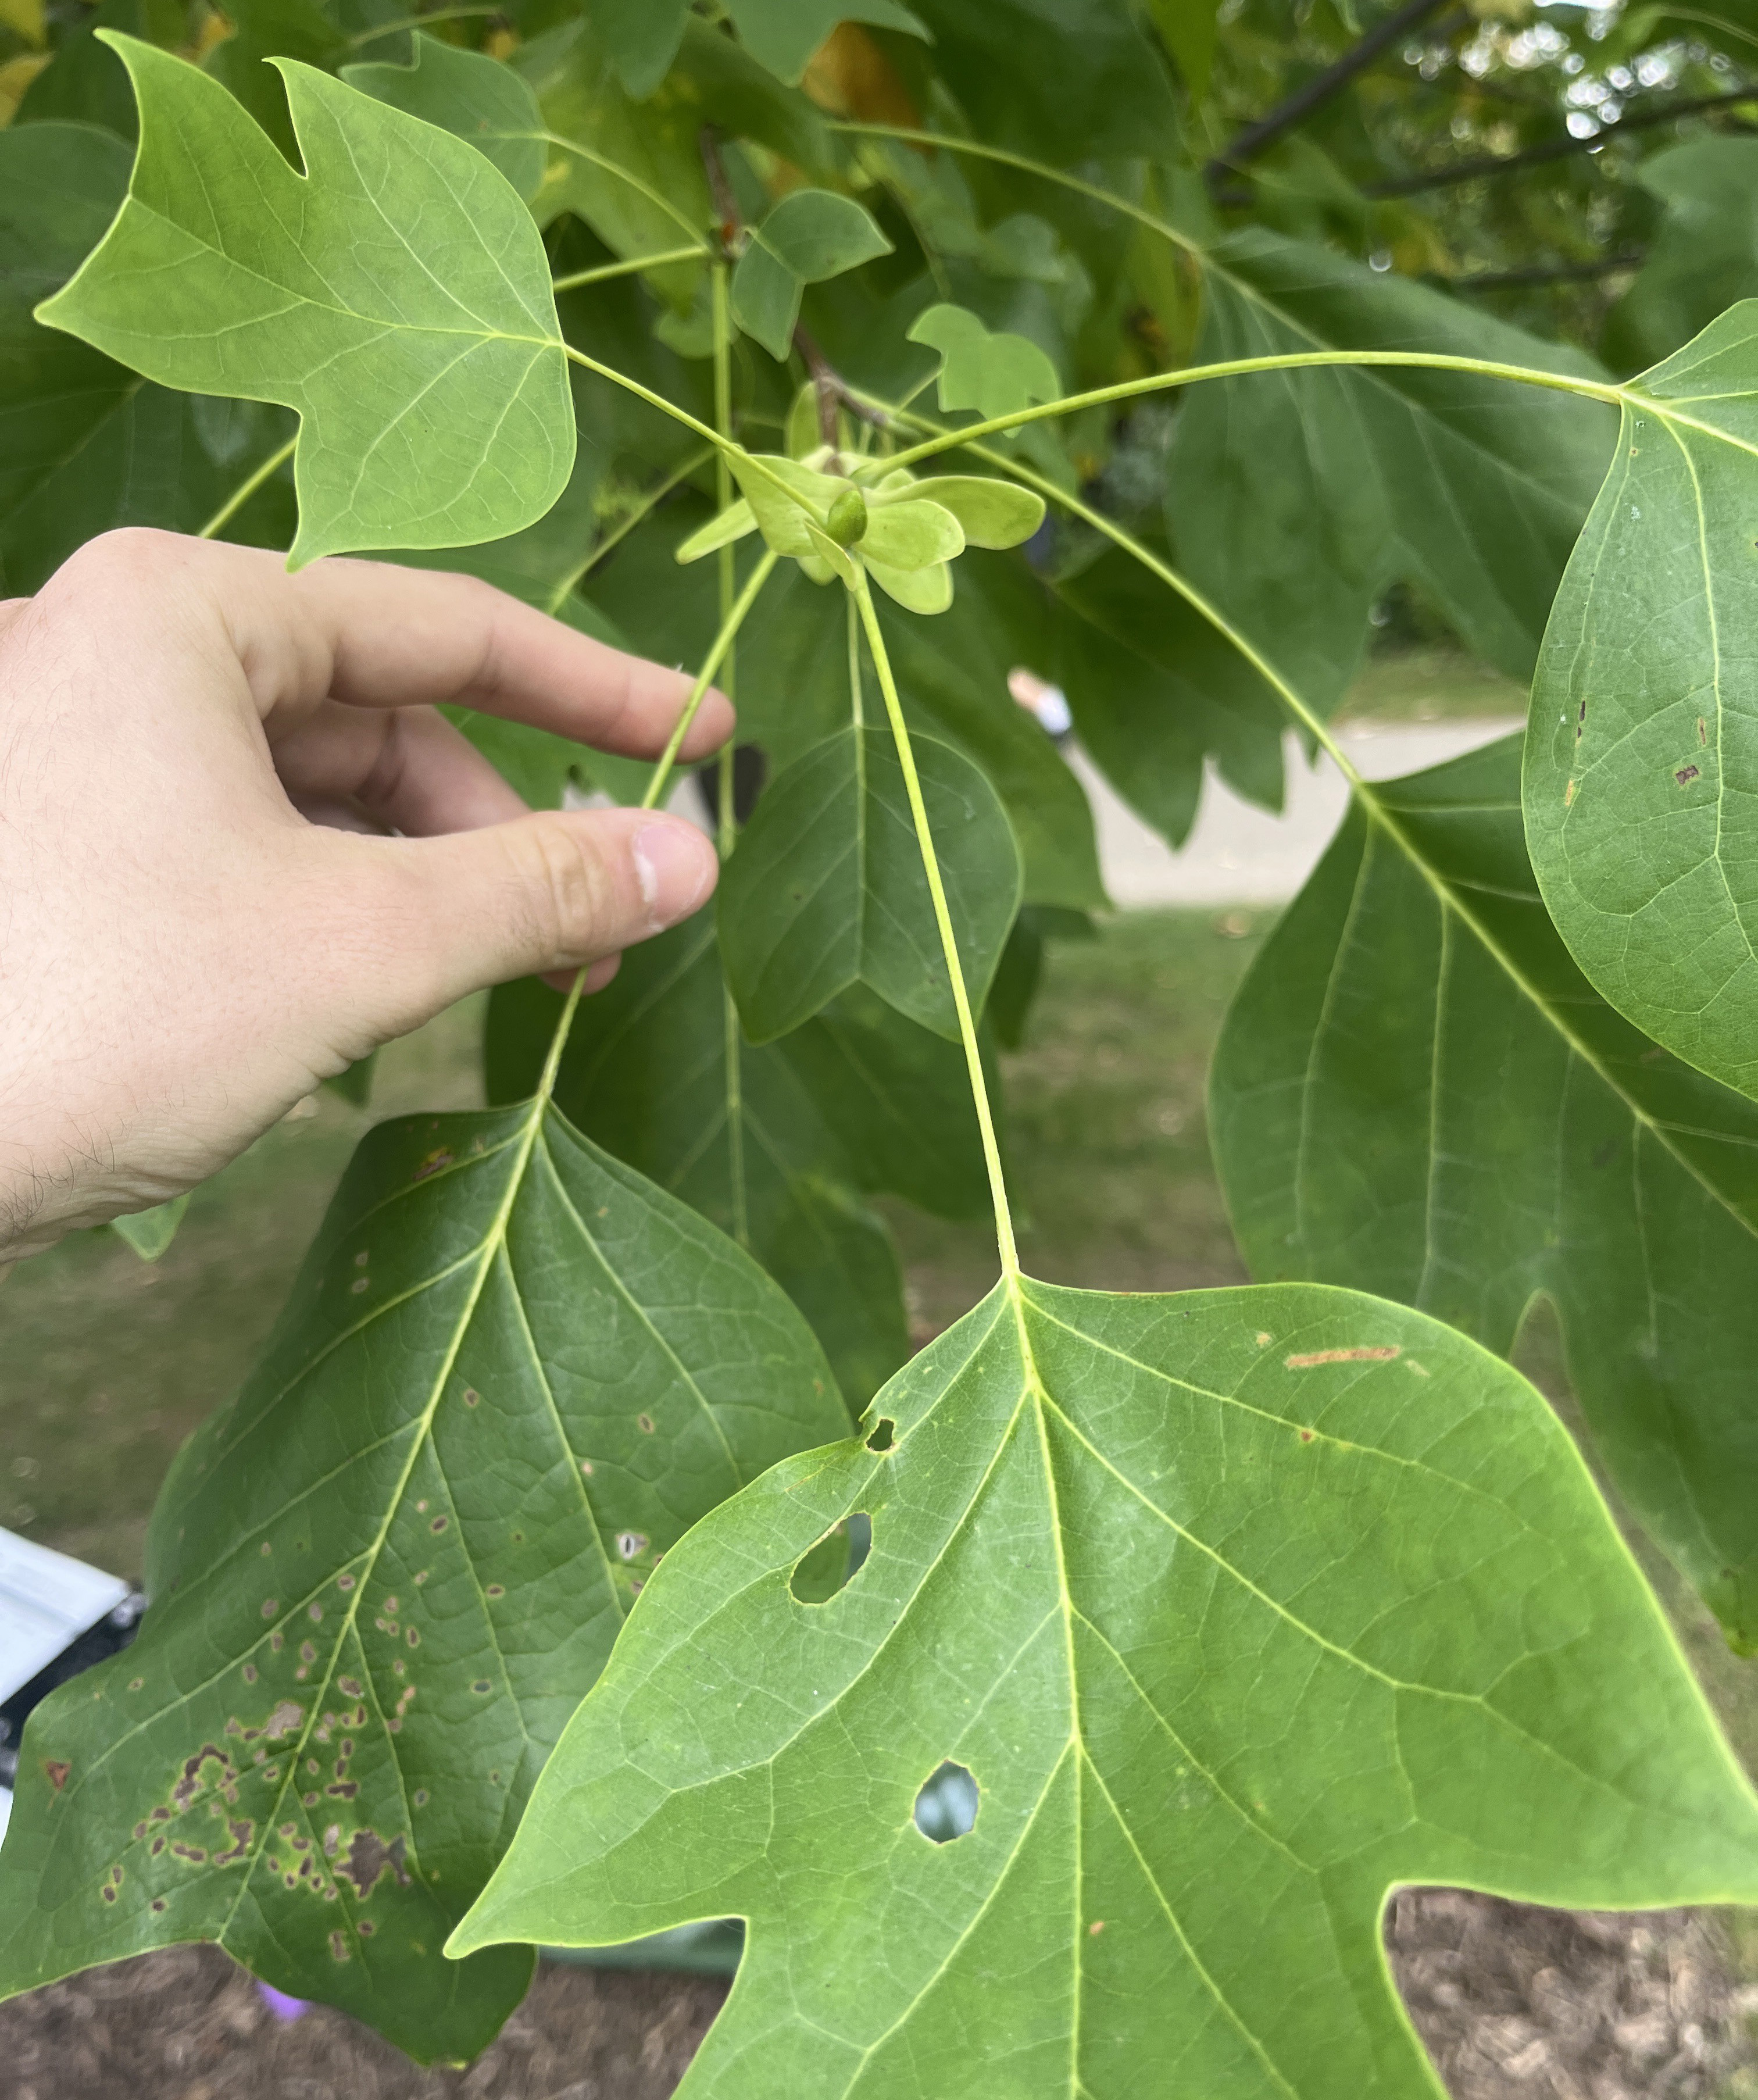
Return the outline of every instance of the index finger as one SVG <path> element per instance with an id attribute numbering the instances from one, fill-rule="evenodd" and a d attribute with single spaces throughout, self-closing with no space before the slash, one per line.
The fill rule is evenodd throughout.
<path id="1" fill-rule="evenodd" d="M 331 557 L 291 575 L 273 552 L 154 534 L 223 620 L 267 725 L 277 712 L 302 717 L 328 698 L 363 708 L 399 708 L 447 701 L 535 726 L 610 751 L 641 757 L 659 753 L 690 696 L 691 677 L 607 646 L 469 576 Z M 681 751 L 685 760 L 704 756 L 726 742 L 735 721 L 729 701 L 712 689 L 706 695 Z"/>

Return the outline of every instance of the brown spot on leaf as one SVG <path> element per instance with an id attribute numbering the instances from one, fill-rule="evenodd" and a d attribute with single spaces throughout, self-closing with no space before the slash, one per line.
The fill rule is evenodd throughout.
<path id="1" fill-rule="evenodd" d="M 1104 1929 L 1106 1921 L 1102 1919 L 1096 1919 L 1090 1923 L 1088 1928 L 1089 1937 L 1097 1937 Z"/>
<path id="2" fill-rule="evenodd" d="M 357 1700 L 363 1698 L 363 1688 L 359 1681 L 350 1677 L 341 1677 L 337 1679 L 337 1688 L 342 1695 L 349 1698 Z"/>
<path id="3" fill-rule="evenodd" d="M 632 1560 L 648 1546 L 649 1542 L 646 1535 L 631 1530 L 618 1533 L 615 1543 L 619 1554 L 624 1561 Z"/>
<path id="4" fill-rule="evenodd" d="M 209 1760 L 220 1765 L 222 1780 L 233 1776 L 230 1759 L 219 1746 L 210 1742 L 205 1744 L 185 1762 L 182 1775 L 171 1790 L 171 1801 L 178 1810 L 185 1810 L 203 1785 L 202 1768 Z"/>
<path id="5" fill-rule="evenodd" d="M 443 1532 L 448 1528 L 449 1520 L 444 1514 L 435 1516 L 431 1521 L 430 1527 L 431 1532 L 437 1534 Z"/>
<path id="6" fill-rule="evenodd" d="M 339 1963 L 345 1962 L 351 1958 L 345 1932 L 339 1928 L 329 1934 L 329 1947 L 333 1959 Z"/>
<path id="7" fill-rule="evenodd" d="M 68 1761 L 49 1759 L 44 1761 L 43 1770 L 57 1794 L 64 1789 L 70 1774 L 71 1766 Z"/>
<path id="8" fill-rule="evenodd" d="M 249 1820 L 227 1820 L 227 1828 L 233 1841 L 232 1845 L 223 1851 L 216 1851 L 213 1855 L 213 1864 L 218 1868 L 238 1863 L 244 1859 L 253 1836 L 253 1824 Z"/>
<path id="9" fill-rule="evenodd" d="M 654 1423 L 650 1417 L 644 1412 L 637 1415 L 637 1424 L 641 1432 L 645 1434 L 653 1434 L 654 1431 Z"/>
<path id="10" fill-rule="evenodd" d="M 1707 726 L 1705 717 L 1699 717 L 1697 720 L 1696 727 L 1699 743 L 1700 747 L 1706 747 L 1707 741 Z"/>
<path id="11" fill-rule="evenodd" d="M 1687 785 L 1690 782 L 1700 777 L 1700 769 L 1694 763 L 1676 770 L 1674 776 L 1676 783 L 1681 787 Z"/>
<path id="12" fill-rule="evenodd" d="M 455 1155 L 451 1150 L 441 1147 L 426 1155 L 414 1170 L 412 1180 L 417 1182 L 438 1172 L 454 1163 Z"/>
<path id="13" fill-rule="evenodd" d="M 355 1585 L 355 1577 L 350 1573 L 345 1573 L 337 1577 L 337 1587 L 345 1594 L 351 1590 Z"/>
<path id="14" fill-rule="evenodd" d="M 337 1869 L 338 1877 L 349 1881 L 360 1899 L 366 1899 L 386 1872 L 393 1874 L 399 1886 L 409 1886 L 411 1877 L 405 1864 L 406 1840 L 400 1833 L 388 1842 L 369 1828 L 355 1831 L 346 1858 Z"/>
<path id="15" fill-rule="evenodd" d="M 1284 1360 L 1285 1367 L 1291 1370 L 1355 1361 L 1382 1361 L 1395 1360 L 1402 1352 L 1400 1344 L 1355 1346 L 1288 1356 Z"/>
<path id="16" fill-rule="evenodd" d="M 277 1599 L 269 1599 L 264 1600 L 261 1608 L 262 1618 L 271 1619 L 276 1615 L 279 1608 Z"/>
<path id="17" fill-rule="evenodd" d="M 480 1403 L 480 1395 L 474 1388 L 466 1388 L 463 1395 L 464 1402 L 467 1406 L 474 1408 Z"/>
<path id="18" fill-rule="evenodd" d="M 1309 1428 L 1302 1428 L 1299 1432 L 1300 1440 L 1303 1443 L 1310 1443 L 1314 1440 L 1315 1432 Z"/>
<path id="19" fill-rule="evenodd" d="M 1577 783 L 1572 777 L 1566 785 L 1564 801 L 1566 809 L 1571 807 L 1575 795 Z"/>

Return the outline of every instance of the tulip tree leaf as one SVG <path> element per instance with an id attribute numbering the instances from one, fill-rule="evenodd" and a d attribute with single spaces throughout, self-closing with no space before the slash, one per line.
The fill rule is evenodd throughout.
<path id="1" fill-rule="evenodd" d="M 1430 2100 L 1439 2089 L 1395 1994 L 1380 1936 L 1387 1892 L 1402 1882 L 1463 1884 L 1550 1904 L 1610 1908 L 1758 1897 L 1758 1807 L 1563 1429 L 1530 1385 L 1463 1337 L 1412 1311 L 1312 1285 L 1117 1296 L 1006 1280 L 874 1401 L 875 1435 L 786 1462 L 697 1528 L 650 1583 L 609 1667 L 566 1732 L 504 1862 L 451 1943 L 460 1952 L 511 1939 L 597 1944 L 703 1917 L 744 1917 L 747 1951 L 731 1998 L 680 2088 L 681 2100 L 773 2094 L 1120 2099 L 1149 2089 L 1292 2100 Z M 829 1602 L 797 1601 L 790 1574 L 835 1524 L 862 1511 L 872 1525 L 868 1558 Z M 938 1845 L 912 1825 L 918 1790 L 947 1762 L 976 1782 L 975 1827 Z"/>
<path id="2" fill-rule="evenodd" d="M 897 0 L 728 0 L 728 10 L 744 46 L 760 62 L 786 82 L 799 82 L 811 57 L 840 21 L 855 21 L 923 38 L 927 34 L 917 15 Z"/>
<path id="3" fill-rule="evenodd" d="M 173 394 L 34 320 L 32 309 L 64 284 L 102 237 L 125 196 L 132 153 L 121 139 L 91 125 L 45 121 L 0 130 L 0 593 L 33 593 L 82 542 L 117 524 L 144 524 L 194 532 L 209 520 L 243 481 L 290 435 L 290 418 L 276 408 Z M 279 477 L 228 522 L 227 536 L 284 546 L 294 527 L 290 490 Z"/>
<path id="4" fill-rule="evenodd" d="M 791 1296 L 813 1326 L 851 1403 L 861 1407 L 908 1353 L 901 1281 L 888 1233 L 860 1194 L 892 1192 L 941 1216 L 976 1216 L 987 1209 L 987 1180 L 961 1051 L 907 1020 L 863 987 L 855 986 L 774 1045 L 737 1045 L 736 1068 L 728 1070 L 728 1011 L 710 913 L 626 953 L 617 978 L 581 1008 L 557 1077 L 557 1098 L 579 1128 L 740 1240 Z M 485 1076 L 491 1099 L 529 1092 L 560 1008 L 557 996 L 533 980 L 494 993 L 485 1038 Z"/>
<path id="5" fill-rule="evenodd" d="M 1608 457 L 1610 421 L 1599 405 L 1562 392 L 1445 370 L 1330 368 L 1251 374 L 1194 387 L 1181 411 L 1170 461 L 1166 520 L 1183 567 L 1321 712 L 1336 704 L 1358 663 L 1374 597 L 1398 576 L 1420 581 L 1473 651 L 1513 677 L 1529 677 L 1553 593 Z M 1594 378 L 1592 360 L 1476 311 L 1429 287 L 1258 228 L 1247 228 L 1220 241 L 1205 255 L 1205 315 L 1197 361 L 1320 350 L 1425 349 Z"/>
<path id="6" fill-rule="evenodd" d="M 1607 316 L 1606 341 L 1625 367 L 1655 364 L 1681 346 L 1731 305 L 1758 292 L 1758 225 L 1755 225 L 1751 201 L 1758 188 L 1758 141 L 1747 135 L 1699 137 L 1653 155 L 1641 163 L 1634 179 L 1663 206 L 1663 215 L 1635 280 Z"/>
<path id="7" fill-rule="evenodd" d="M 641 1582 L 699 1515 L 783 1454 L 835 1433 L 846 1418 L 824 1359 L 795 1312 L 754 1263 L 697 1215 L 581 1138 L 553 1108 L 518 1107 L 383 1123 L 359 1147 L 256 1373 L 182 1452 L 156 1509 L 148 1551 L 149 1610 L 135 1645 L 51 1696 L 31 1717 L 0 1869 L 0 1992 L 9 1994 L 151 1946 L 215 1939 L 277 1988 L 352 2012 L 421 2061 L 467 2059 L 490 2040 L 527 1985 L 530 1951 L 504 1950 L 460 1969 L 441 1957 L 442 1939 L 491 1872 L 562 1723 L 601 1668 Z"/>
<path id="8" fill-rule="evenodd" d="M 1758 302 L 1732 308 L 1684 350 L 1628 386 L 1618 452 L 1558 596 L 1533 690 L 1522 791 L 1529 846 L 1544 902 L 1574 956 L 1598 991 L 1638 1027 L 1687 1061 L 1745 1093 L 1758 1095 L 1758 834 L 1749 811 L 1758 776 L 1758 736 L 1747 699 L 1755 642 L 1749 602 L 1758 533 L 1754 455 L 1758 453 Z"/>
<path id="9" fill-rule="evenodd" d="M 308 174 L 297 176 L 224 89 L 191 65 L 134 40 L 110 38 L 134 80 L 142 112 L 142 145 L 124 207 L 101 245 L 40 316 L 166 386 L 280 403 L 302 417 L 295 473 L 301 513 L 293 562 L 345 549 L 466 544 L 500 537 L 539 518 L 565 487 L 575 448 L 567 370 L 541 237 L 515 191 L 472 147 L 308 67 L 280 62 Z"/>
<path id="10" fill-rule="evenodd" d="M 111 1228 L 145 1263 L 156 1262 L 169 1249 L 176 1235 L 190 1200 L 187 1193 L 144 1211 L 121 1216 L 111 1220 Z"/>
<path id="11" fill-rule="evenodd" d="M 848 728 L 827 738 L 771 781 L 720 881 L 717 914 L 725 966 L 747 1036 L 758 1043 L 786 1035 L 855 982 L 863 981 L 903 1014 L 952 1040 L 958 1038 L 957 1017 L 901 773 L 889 730 Z M 979 1011 L 1021 898 L 1020 862 L 1004 810 L 981 771 L 959 753 L 930 738 L 911 739 L 973 1011 Z"/>
<path id="12" fill-rule="evenodd" d="M 937 401 L 943 412 L 975 409 L 984 419 L 1009 414 L 1057 398 L 1062 390 L 1054 365 L 1040 346 L 1023 336 L 998 331 L 992 333 L 978 317 L 957 305 L 942 304 L 929 307 L 912 323 L 907 339 L 940 351 L 942 361 L 937 377 Z"/>
<path id="13" fill-rule="evenodd" d="M 227 13 L 232 32 L 207 52 L 203 69 L 221 82 L 290 161 L 297 152 L 284 83 L 271 61 L 292 59 L 327 72 L 334 72 L 350 49 L 346 38 L 311 0 L 234 0 Z"/>
<path id="14" fill-rule="evenodd" d="M 1758 1422 L 1751 1404 L 1751 1365 L 1758 1354 L 1758 1107 L 1663 1053 L 1593 994 L 1549 922 L 1533 882 L 1518 821 L 1518 741 L 1514 739 L 1372 792 L 1389 823 L 1352 811 L 1309 884 L 1260 952 L 1228 1015 L 1212 1071 L 1210 1124 L 1234 1228 L 1255 1277 L 1343 1284 L 1414 1304 L 1506 1354 L 1534 1294 L 1547 1294 L 1559 1312 L 1573 1384 L 1601 1454 L 1625 1502 L 1702 1590 L 1741 1648 L 1758 1648 Z"/>
<path id="15" fill-rule="evenodd" d="M 809 188 L 794 191 L 774 205 L 751 234 L 750 243 L 734 271 L 731 289 L 732 312 L 740 325 L 780 360 L 787 358 L 805 285 L 824 281 L 891 251 L 892 246 L 865 208 L 854 200 L 833 192 Z"/>
<path id="16" fill-rule="evenodd" d="M 544 179 L 547 156 L 543 117 L 532 88 L 519 74 L 484 54 L 461 50 L 427 35 L 415 36 L 412 64 L 356 64 L 341 68 L 341 77 L 349 86 L 467 140 L 484 153 L 522 197 L 531 198 Z"/>

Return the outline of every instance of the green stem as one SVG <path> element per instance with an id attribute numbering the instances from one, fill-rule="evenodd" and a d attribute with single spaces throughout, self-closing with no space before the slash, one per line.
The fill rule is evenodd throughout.
<path id="1" fill-rule="evenodd" d="M 725 437 L 700 419 L 637 380 L 564 342 L 561 346 L 570 360 L 635 395 L 698 435 L 728 458 L 738 458 L 760 474 L 791 502 L 799 504 L 798 493 L 764 464 L 760 457 L 749 453 L 738 442 Z"/>
<path id="2" fill-rule="evenodd" d="M 220 509 L 200 528 L 196 536 L 205 539 L 214 539 L 244 505 L 293 454 L 297 441 L 297 434 L 281 446 L 241 483 Z"/>
<path id="3" fill-rule="evenodd" d="M 594 545 L 584 560 L 562 580 L 549 600 L 544 609 L 553 617 L 586 576 L 641 523 L 645 520 L 666 496 L 703 464 L 712 453 L 707 447 L 695 452 L 642 500 L 633 513 Z"/>
<path id="4" fill-rule="evenodd" d="M 890 467 L 907 466 L 954 446 L 1077 411 L 1206 381 L 1275 371 L 1334 367 L 1414 368 L 1447 371 L 1519 382 L 1622 406 L 1633 398 L 1665 412 L 1623 386 L 1568 374 L 1439 352 L 1337 349 L 1276 354 L 1190 367 L 1108 386 L 983 421 L 956 431 L 948 431 L 900 452 L 888 462 Z"/>
<path id="5" fill-rule="evenodd" d="M 737 1004 L 721 972 L 724 1067 L 729 1171 L 734 1237 L 749 1250 L 750 1238 L 742 1121 L 742 1037 Z M 729 270 L 725 261 L 716 260 L 711 267 L 716 427 L 724 439 L 732 439 L 731 358 L 732 329 L 729 300 Z M 730 741 L 721 752 L 717 769 L 717 847 L 723 865 L 735 849 L 738 832 L 734 750 Z M 730 542 L 718 550 L 718 586 L 722 624 L 730 620 L 735 602 L 737 547 Z M 724 510 L 732 501 L 733 487 L 727 453 L 723 449 L 715 453 L 717 508 Z M 736 705 L 736 648 L 729 648 L 723 689 Z"/>
<path id="6" fill-rule="evenodd" d="M 857 565 L 853 595 L 875 663 L 905 787 L 954 998 L 984 1150 L 994 1211 L 996 1233 L 1003 1276 L 1011 1286 L 1021 1273 L 1005 1181 L 977 1036 L 952 921 L 906 724 L 865 569 Z"/>
<path id="7" fill-rule="evenodd" d="M 346 40 L 349 48 L 359 48 L 374 41 L 408 30 L 419 29 L 431 24 L 496 15 L 504 11 L 500 4 L 460 4 L 391 20 L 354 34 Z"/>
<path id="8" fill-rule="evenodd" d="M 566 275 L 552 280 L 552 293 L 558 293 L 674 263 L 692 260 L 709 254 L 704 243 L 687 246 L 610 263 Z"/>
<path id="9" fill-rule="evenodd" d="M 864 711 L 862 683 L 860 659 L 860 624 L 856 600 L 852 593 L 848 595 L 848 664 L 852 724 L 857 734 L 864 728 Z"/>
<path id="10" fill-rule="evenodd" d="M 716 637 L 700 670 L 691 694 L 654 768 L 640 807 L 649 810 L 656 806 L 667 783 L 678 752 L 713 678 L 744 620 L 779 558 L 772 550 L 765 550 Z"/>

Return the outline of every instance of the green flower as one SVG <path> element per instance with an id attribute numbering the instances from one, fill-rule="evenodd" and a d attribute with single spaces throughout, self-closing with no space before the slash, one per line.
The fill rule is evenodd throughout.
<path id="1" fill-rule="evenodd" d="M 1039 496 L 1006 480 L 980 476 L 942 476 L 919 480 L 905 469 L 887 469 L 884 460 L 850 461 L 848 474 L 826 470 L 838 455 L 822 446 L 801 461 L 776 455 L 734 457 L 729 464 L 743 495 L 685 541 L 676 552 L 679 562 L 692 562 L 756 530 L 773 550 L 795 559 L 809 578 L 823 585 L 837 577 L 853 588 L 857 564 L 892 598 L 911 611 L 930 615 L 947 610 L 953 599 L 952 562 L 968 545 L 998 549 L 1014 546 L 1029 538 L 1043 519 L 1045 505 Z"/>

